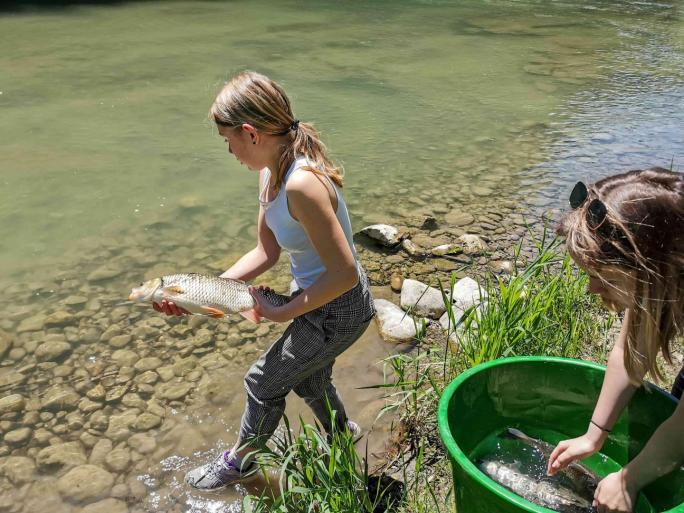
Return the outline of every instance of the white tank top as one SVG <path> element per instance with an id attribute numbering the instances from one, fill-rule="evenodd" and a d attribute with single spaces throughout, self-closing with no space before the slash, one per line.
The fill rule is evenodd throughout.
<path id="1" fill-rule="evenodd" d="M 326 269 L 303 227 L 290 215 L 285 187 L 289 177 L 295 170 L 310 164 L 305 157 L 299 157 L 290 166 L 284 176 L 283 181 L 276 197 L 270 202 L 265 201 L 266 193 L 270 178 L 270 170 L 267 170 L 263 187 L 260 193 L 259 201 L 265 212 L 265 222 L 274 234 L 279 245 L 289 254 L 291 273 L 299 288 L 303 289 L 311 286 Z M 353 242 L 351 225 L 346 205 L 337 185 L 325 174 L 335 191 L 337 202 L 336 216 L 343 230 L 352 253 L 356 260 L 356 254 Z"/>

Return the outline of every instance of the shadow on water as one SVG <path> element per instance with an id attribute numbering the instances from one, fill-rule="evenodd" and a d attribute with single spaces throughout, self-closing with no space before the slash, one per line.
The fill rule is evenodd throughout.
<path id="1" fill-rule="evenodd" d="M 41 11 L 54 12 L 81 7 L 102 6 L 114 6 L 131 4 L 136 3 L 152 3 L 151 0 L 61 0 L 57 1 L 49 0 L 32 0 L 28 1 L 16 0 L 8 0 L 0 3 L 0 14 L 36 14 L 36 11 Z M 220 2 L 223 0 L 204 0 L 210 2 Z M 166 3 L 175 3 L 176 0 L 166 0 Z"/>

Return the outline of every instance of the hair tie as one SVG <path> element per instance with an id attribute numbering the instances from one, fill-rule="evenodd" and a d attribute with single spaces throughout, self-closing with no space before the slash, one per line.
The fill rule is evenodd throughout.
<path id="1" fill-rule="evenodd" d="M 288 130 L 297 131 L 299 126 L 300 121 L 297 119 L 296 118 L 290 126 Z"/>

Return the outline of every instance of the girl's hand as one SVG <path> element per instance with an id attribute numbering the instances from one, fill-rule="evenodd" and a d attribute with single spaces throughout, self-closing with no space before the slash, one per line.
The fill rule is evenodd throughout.
<path id="1" fill-rule="evenodd" d="M 191 312 L 165 299 L 163 299 L 160 304 L 153 302 L 153 307 L 156 311 L 164 313 L 171 316 L 176 316 L 191 315 Z"/>
<path id="2" fill-rule="evenodd" d="M 576 460 L 585 458 L 597 452 L 602 447 L 602 442 L 591 438 L 587 433 L 577 438 L 561 441 L 556 447 L 550 456 L 547 468 L 547 474 L 551 476 Z"/>
<path id="3" fill-rule="evenodd" d="M 249 291 L 255 301 L 254 311 L 262 317 L 275 322 L 286 322 L 292 319 L 283 308 L 275 306 L 266 299 L 262 293 L 263 292 L 274 292 L 271 288 L 261 285 L 257 287 L 250 286 Z"/>
<path id="4" fill-rule="evenodd" d="M 593 505 L 599 513 L 619 512 L 620 513 L 631 513 L 635 505 L 637 493 L 630 485 L 625 475 L 624 468 L 605 477 L 597 486 L 594 497 Z"/>

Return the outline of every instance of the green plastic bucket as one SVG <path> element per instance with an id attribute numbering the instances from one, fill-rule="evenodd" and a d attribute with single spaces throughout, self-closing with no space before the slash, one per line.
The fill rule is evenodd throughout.
<path id="1" fill-rule="evenodd" d="M 438 421 L 441 438 L 445 445 L 452 465 L 456 507 L 457 513 L 493 513 L 524 512 L 547 513 L 553 511 L 536 505 L 514 494 L 482 473 L 470 459 L 485 440 L 509 426 L 552 443 L 585 433 L 601 387 L 606 367 L 573 359 L 538 357 L 515 357 L 496 360 L 472 368 L 458 376 L 445 390 L 439 404 Z M 639 389 L 616 425 L 601 451 L 606 458 L 595 455 L 585 461 L 588 466 L 602 475 L 617 469 L 617 465 L 624 465 L 638 453 L 658 426 L 673 413 L 678 400 L 657 387 L 648 384 Z M 643 490 L 636 508 L 637 512 L 651 512 L 684 513 L 684 468 L 680 468 L 655 481 Z"/>

